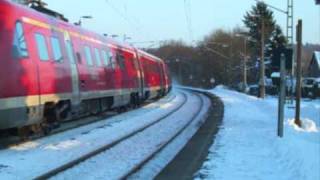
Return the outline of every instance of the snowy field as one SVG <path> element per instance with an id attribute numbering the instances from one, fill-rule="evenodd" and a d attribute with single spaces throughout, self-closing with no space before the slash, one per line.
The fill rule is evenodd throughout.
<path id="1" fill-rule="evenodd" d="M 216 179 L 227 180 L 231 179 L 260 180 L 280 179 L 289 180 L 320 180 L 320 101 L 303 101 L 301 108 L 303 123 L 303 128 L 296 127 L 293 122 L 294 113 L 294 109 L 286 108 L 284 138 L 278 138 L 276 134 L 277 130 L 277 99 L 273 97 L 269 97 L 263 100 L 225 89 L 222 86 L 210 91 L 221 98 L 225 105 L 225 110 L 223 124 L 210 150 L 207 160 L 203 165 L 200 171 L 195 175 L 196 179 Z"/>

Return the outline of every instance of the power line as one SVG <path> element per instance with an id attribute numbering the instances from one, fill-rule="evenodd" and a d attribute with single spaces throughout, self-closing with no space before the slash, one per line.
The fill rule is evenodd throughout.
<path id="1" fill-rule="evenodd" d="M 105 0 L 105 2 L 107 2 L 112 9 L 119 15 L 120 15 L 121 18 L 129 24 L 135 26 L 135 24 L 128 18 L 127 17 L 127 16 L 118 9 L 113 3 L 108 0 Z"/>
<path id="2" fill-rule="evenodd" d="M 188 0 L 184 0 L 184 8 L 186 20 L 188 32 L 190 37 L 191 42 L 193 42 L 194 38 L 193 33 L 192 22 L 192 18 L 191 14 L 192 16 L 190 1 Z"/>
<path id="3" fill-rule="evenodd" d="M 257 2 L 261 2 L 265 4 L 269 7 L 273 9 L 283 13 L 288 14 L 288 11 L 286 11 L 282 9 L 281 9 L 269 4 L 267 4 L 262 0 L 254 0 Z"/>
<path id="4" fill-rule="evenodd" d="M 138 25 L 136 24 L 139 24 L 133 21 L 129 18 L 128 17 L 126 14 L 127 13 L 124 13 L 118 8 L 109 0 L 105 0 L 105 2 L 109 4 L 109 5 L 113 10 L 113 11 L 121 17 L 125 22 L 129 24 L 129 26 L 133 27 L 135 31 L 139 32 L 141 34 L 146 34 L 144 33 L 143 33 L 141 27 Z"/>
<path id="5" fill-rule="evenodd" d="M 227 60 L 232 60 L 232 58 L 225 55 L 213 49 L 206 46 L 204 46 L 207 51 L 211 52 L 220 56 L 221 57 L 226 59 Z"/>

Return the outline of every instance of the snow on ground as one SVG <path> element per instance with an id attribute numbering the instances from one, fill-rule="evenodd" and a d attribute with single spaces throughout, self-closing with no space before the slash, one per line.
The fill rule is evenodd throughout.
<path id="1" fill-rule="evenodd" d="M 134 111 L 126 113 L 82 127 L 54 135 L 34 141 L 12 147 L 8 149 L 0 151 L 0 179 L 31 179 L 38 175 L 69 161 L 100 147 L 108 143 L 111 143 L 137 129 L 155 121 L 177 107 L 184 102 L 184 98 L 181 93 L 176 92 L 171 97 L 159 101 Z"/>
<path id="2" fill-rule="evenodd" d="M 149 128 L 144 131 L 139 133 L 131 138 L 126 140 L 106 151 L 84 162 L 73 168 L 54 177 L 53 179 L 72 179 L 76 175 L 81 176 L 82 179 L 122 179 L 121 177 L 132 169 L 138 164 L 143 161 L 148 157 L 156 152 L 159 147 L 163 145 L 193 119 L 194 115 L 198 115 L 198 108 L 200 105 L 200 98 L 189 93 L 188 94 L 188 98 L 187 103 L 178 111 Z M 184 137 L 184 144 L 188 141 Z M 201 118 L 194 122 L 197 124 Z M 203 109 L 208 109 L 209 105 Z M 176 144 L 174 149 L 178 149 Z M 178 151 L 172 151 L 176 153 Z M 97 168 L 98 167 L 104 167 L 102 168 Z"/>
<path id="3" fill-rule="evenodd" d="M 222 87 L 218 87 L 210 92 L 222 98 L 225 105 L 225 111 L 223 123 L 219 132 L 216 137 L 215 141 L 210 150 L 207 160 L 197 174 L 195 175 L 196 179 L 250 179 L 254 180 L 287 179 L 293 179 L 320 180 L 320 101 L 303 101 L 301 108 L 301 116 L 304 124 L 302 129 L 293 124 L 294 109 L 286 108 L 286 114 L 284 136 L 282 139 L 276 136 L 277 128 L 277 99 L 273 97 L 269 97 L 263 100 L 225 89 Z"/>
<path id="4" fill-rule="evenodd" d="M 196 134 L 198 130 L 203 124 L 206 120 L 208 116 L 208 111 L 211 106 L 211 102 L 207 97 L 203 97 L 204 102 L 204 106 L 202 108 L 201 112 L 199 113 L 197 118 L 193 120 L 193 121 L 186 129 L 167 146 L 150 161 L 138 172 L 129 178 L 129 180 L 142 179 L 154 179 L 175 157 L 184 147 L 192 137 Z"/>

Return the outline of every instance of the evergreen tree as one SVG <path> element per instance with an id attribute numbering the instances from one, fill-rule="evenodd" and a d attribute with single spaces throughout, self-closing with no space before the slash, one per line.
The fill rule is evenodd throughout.
<path id="1" fill-rule="evenodd" d="M 273 55 L 272 54 L 272 50 L 280 48 L 281 49 L 283 49 L 287 44 L 287 40 L 285 36 L 284 36 L 282 31 L 280 27 L 281 26 L 276 25 L 274 30 L 271 35 L 270 39 L 270 43 L 268 45 L 267 43 L 266 49 L 267 47 L 266 54 L 269 56 Z"/>
<path id="2" fill-rule="evenodd" d="M 264 23 L 264 39 L 266 47 L 266 51 L 270 53 L 272 49 L 286 44 L 286 39 L 283 34 L 281 29 L 277 24 L 276 26 L 276 22 L 274 18 L 273 11 L 270 10 L 265 3 L 261 2 L 256 2 L 258 3 L 254 6 L 253 6 L 251 11 L 247 12 L 245 16 L 243 21 L 245 25 L 249 30 L 249 34 L 248 35 L 256 42 L 250 42 L 250 46 L 255 49 L 255 54 L 259 54 L 261 47 L 262 27 Z"/>

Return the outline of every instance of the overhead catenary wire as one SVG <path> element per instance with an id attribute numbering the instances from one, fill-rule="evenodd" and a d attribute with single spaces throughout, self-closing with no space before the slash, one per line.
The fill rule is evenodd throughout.
<path id="1" fill-rule="evenodd" d="M 205 45 L 205 49 L 208 51 L 218 55 L 221 57 L 226 59 L 227 60 L 232 60 L 232 58 L 225 55 L 213 49 L 206 46 Z"/>
<path id="2" fill-rule="evenodd" d="M 190 40 L 192 43 L 194 39 L 192 23 L 192 16 L 191 5 L 189 0 L 183 0 L 184 4 L 184 9 L 186 21 L 188 31 Z"/>
<path id="3" fill-rule="evenodd" d="M 111 1 L 107 0 L 104 1 L 107 3 L 108 3 L 108 5 L 112 8 L 114 12 L 120 16 L 125 22 L 129 24 L 129 25 L 134 27 L 136 31 L 140 31 L 138 29 L 138 27 L 136 27 L 134 23 L 128 18 L 127 17 L 125 14 L 120 11 L 121 10 L 117 8 Z"/>
<path id="4" fill-rule="evenodd" d="M 112 8 L 114 12 L 120 16 L 130 27 L 134 28 L 135 31 L 139 33 L 137 34 L 142 34 L 146 35 L 150 37 L 150 35 L 141 28 L 142 26 L 140 22 L 137 19 L 131 18 L 130 19 L 128 15 L 127 17 L 127 8 L 125 8 L 125 12 L 122 11 L 109 0 L 105 0 L 106 3 L 108 3 L 108 5 Z M 127 7 L 126 5 L 125 7 Z"/>

